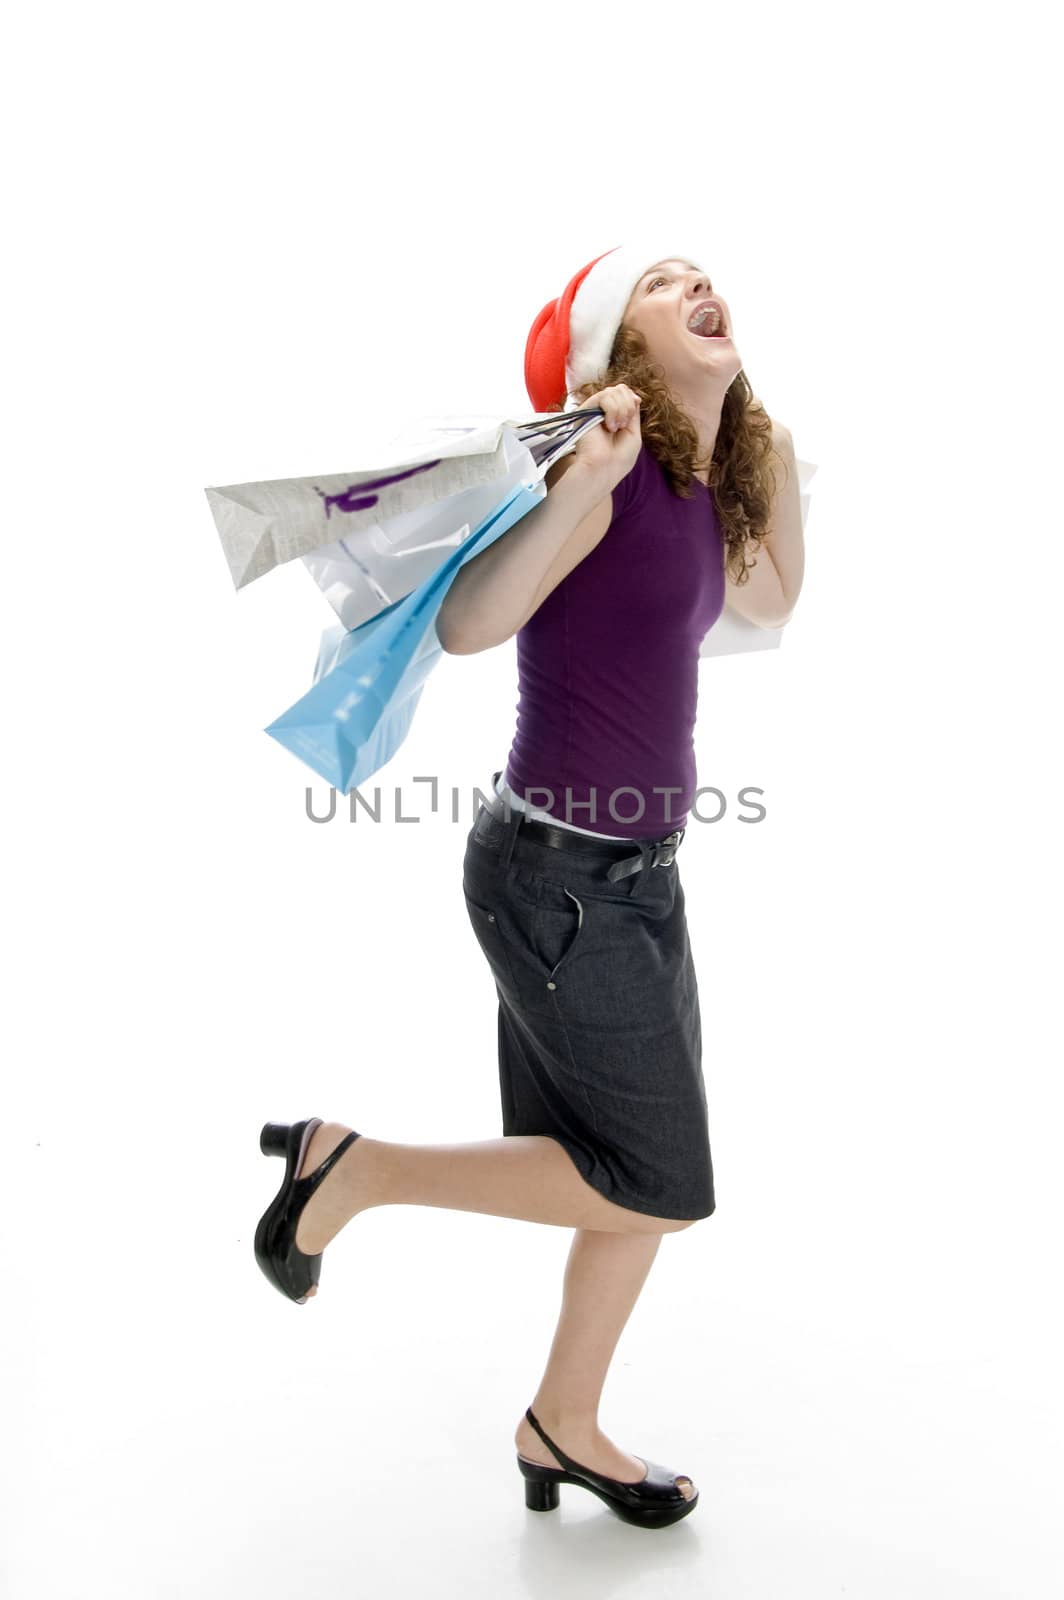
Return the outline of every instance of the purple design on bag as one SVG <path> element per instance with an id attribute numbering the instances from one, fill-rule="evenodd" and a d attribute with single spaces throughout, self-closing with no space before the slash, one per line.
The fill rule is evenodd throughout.
<path id="1" fill-rule="evenodd" d="M 402 471 L 353 485 L 339 494 L 327 495 L 315 485 L 315 491 L 323 498 L 327 520 L 330 515 L 331 507 L 348 514 L 370 508 L 378 503 L 379 495 L 371 492 L 404 480 L 431 469 L 441 463 L 438 459 L 423 463 Z"/>

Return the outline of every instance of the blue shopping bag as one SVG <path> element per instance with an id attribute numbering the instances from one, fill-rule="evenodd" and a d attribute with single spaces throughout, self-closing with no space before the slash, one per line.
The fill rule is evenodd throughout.
<path id="1" fill-rule="evenodd" d="M 264 730 L 335 788 L 344 793 L 365 782 L 391 759 L 408 733 L 427 676 L 443 653 L 435 628 L 435 618 L 459 569 L 513 526 L 546 496 L 547 490 L 544 481 L 520 484 L 496 506 L 472 533 L 417 589 L 351 631 L 336 626 L 324 633 L 312 688 Z"/>

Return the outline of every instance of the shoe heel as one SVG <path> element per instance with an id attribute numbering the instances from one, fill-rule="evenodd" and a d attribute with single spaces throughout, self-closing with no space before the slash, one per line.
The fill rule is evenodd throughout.
<path id="1" fill-rule="evenodd" d="M 260 1134 L 260 1149 L 264 1155 L 284 1158 L 287 1154 L 287 1143 L 290 1130 L 290 1125 L 266 1123 L 263 1127 Z"/>
<path id="2" fill-rule="evenodd" d="M 558 1482 L 538 1482 L 525 1479 L 525 1503 L 527 1508 L 536 1511 L 545 1512 L 558 1508 L 560 1496 Z"/>
<path id="3" fill-rule="evenodd" d="M 559 1506 L 559 1483 L 564 1475 L 556 1468 L 547 1468 L 526 1460 L 518 1452 L 517 1463 L 524 1480 L 526 1508 L 537 1511 L 551 1511 Z"/>

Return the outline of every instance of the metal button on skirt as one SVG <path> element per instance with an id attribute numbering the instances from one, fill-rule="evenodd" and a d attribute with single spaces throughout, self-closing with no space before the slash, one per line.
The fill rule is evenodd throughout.
<path id="1" fill-rule="evenodd" d="M 467 912 L 497 990 L 499 1071 L 504 1135 L 546 1135 L 563 1144 L 586 1182 L 618 1206 L 671 1220 L 705 1219 L 715 1208 L 697 984 L 686 921 L 678 859 L 611 881 L 607 875 L 617 851 L 600 852 L 584 837 L 579 848 L 555 848 L 534 840 L 516 808 L 506 821 L 482 807 L 467 837 L 462 880 Z"/>

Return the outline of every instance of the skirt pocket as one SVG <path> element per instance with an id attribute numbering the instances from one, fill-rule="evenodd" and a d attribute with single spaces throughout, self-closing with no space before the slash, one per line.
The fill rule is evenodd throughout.
<path id="1" fill-rule="evenodd" d="M 586 910 L 581 896 L 558 881 L 537 878 L 514 866 L 500 879 L 489 884 L 476 873 L 466 873 L 463 886 L 468 913 L 484 954 L 505 993 L 527 1011 L 552 1019 L 555 1015 L 554 996 L 576 952 L 582 947 Z"/>
<path id="2" fill-rule="evenodd" d="M 566 967 L 579 944 L 585 921 L 585 909 L 582 899 L 562 883 L 545 882 L 540 887 L 538 904 L 533 908 L 530 929 L 531 946 L 546 976 L 548 987 L 554 986 L 562 969 Z"/>

